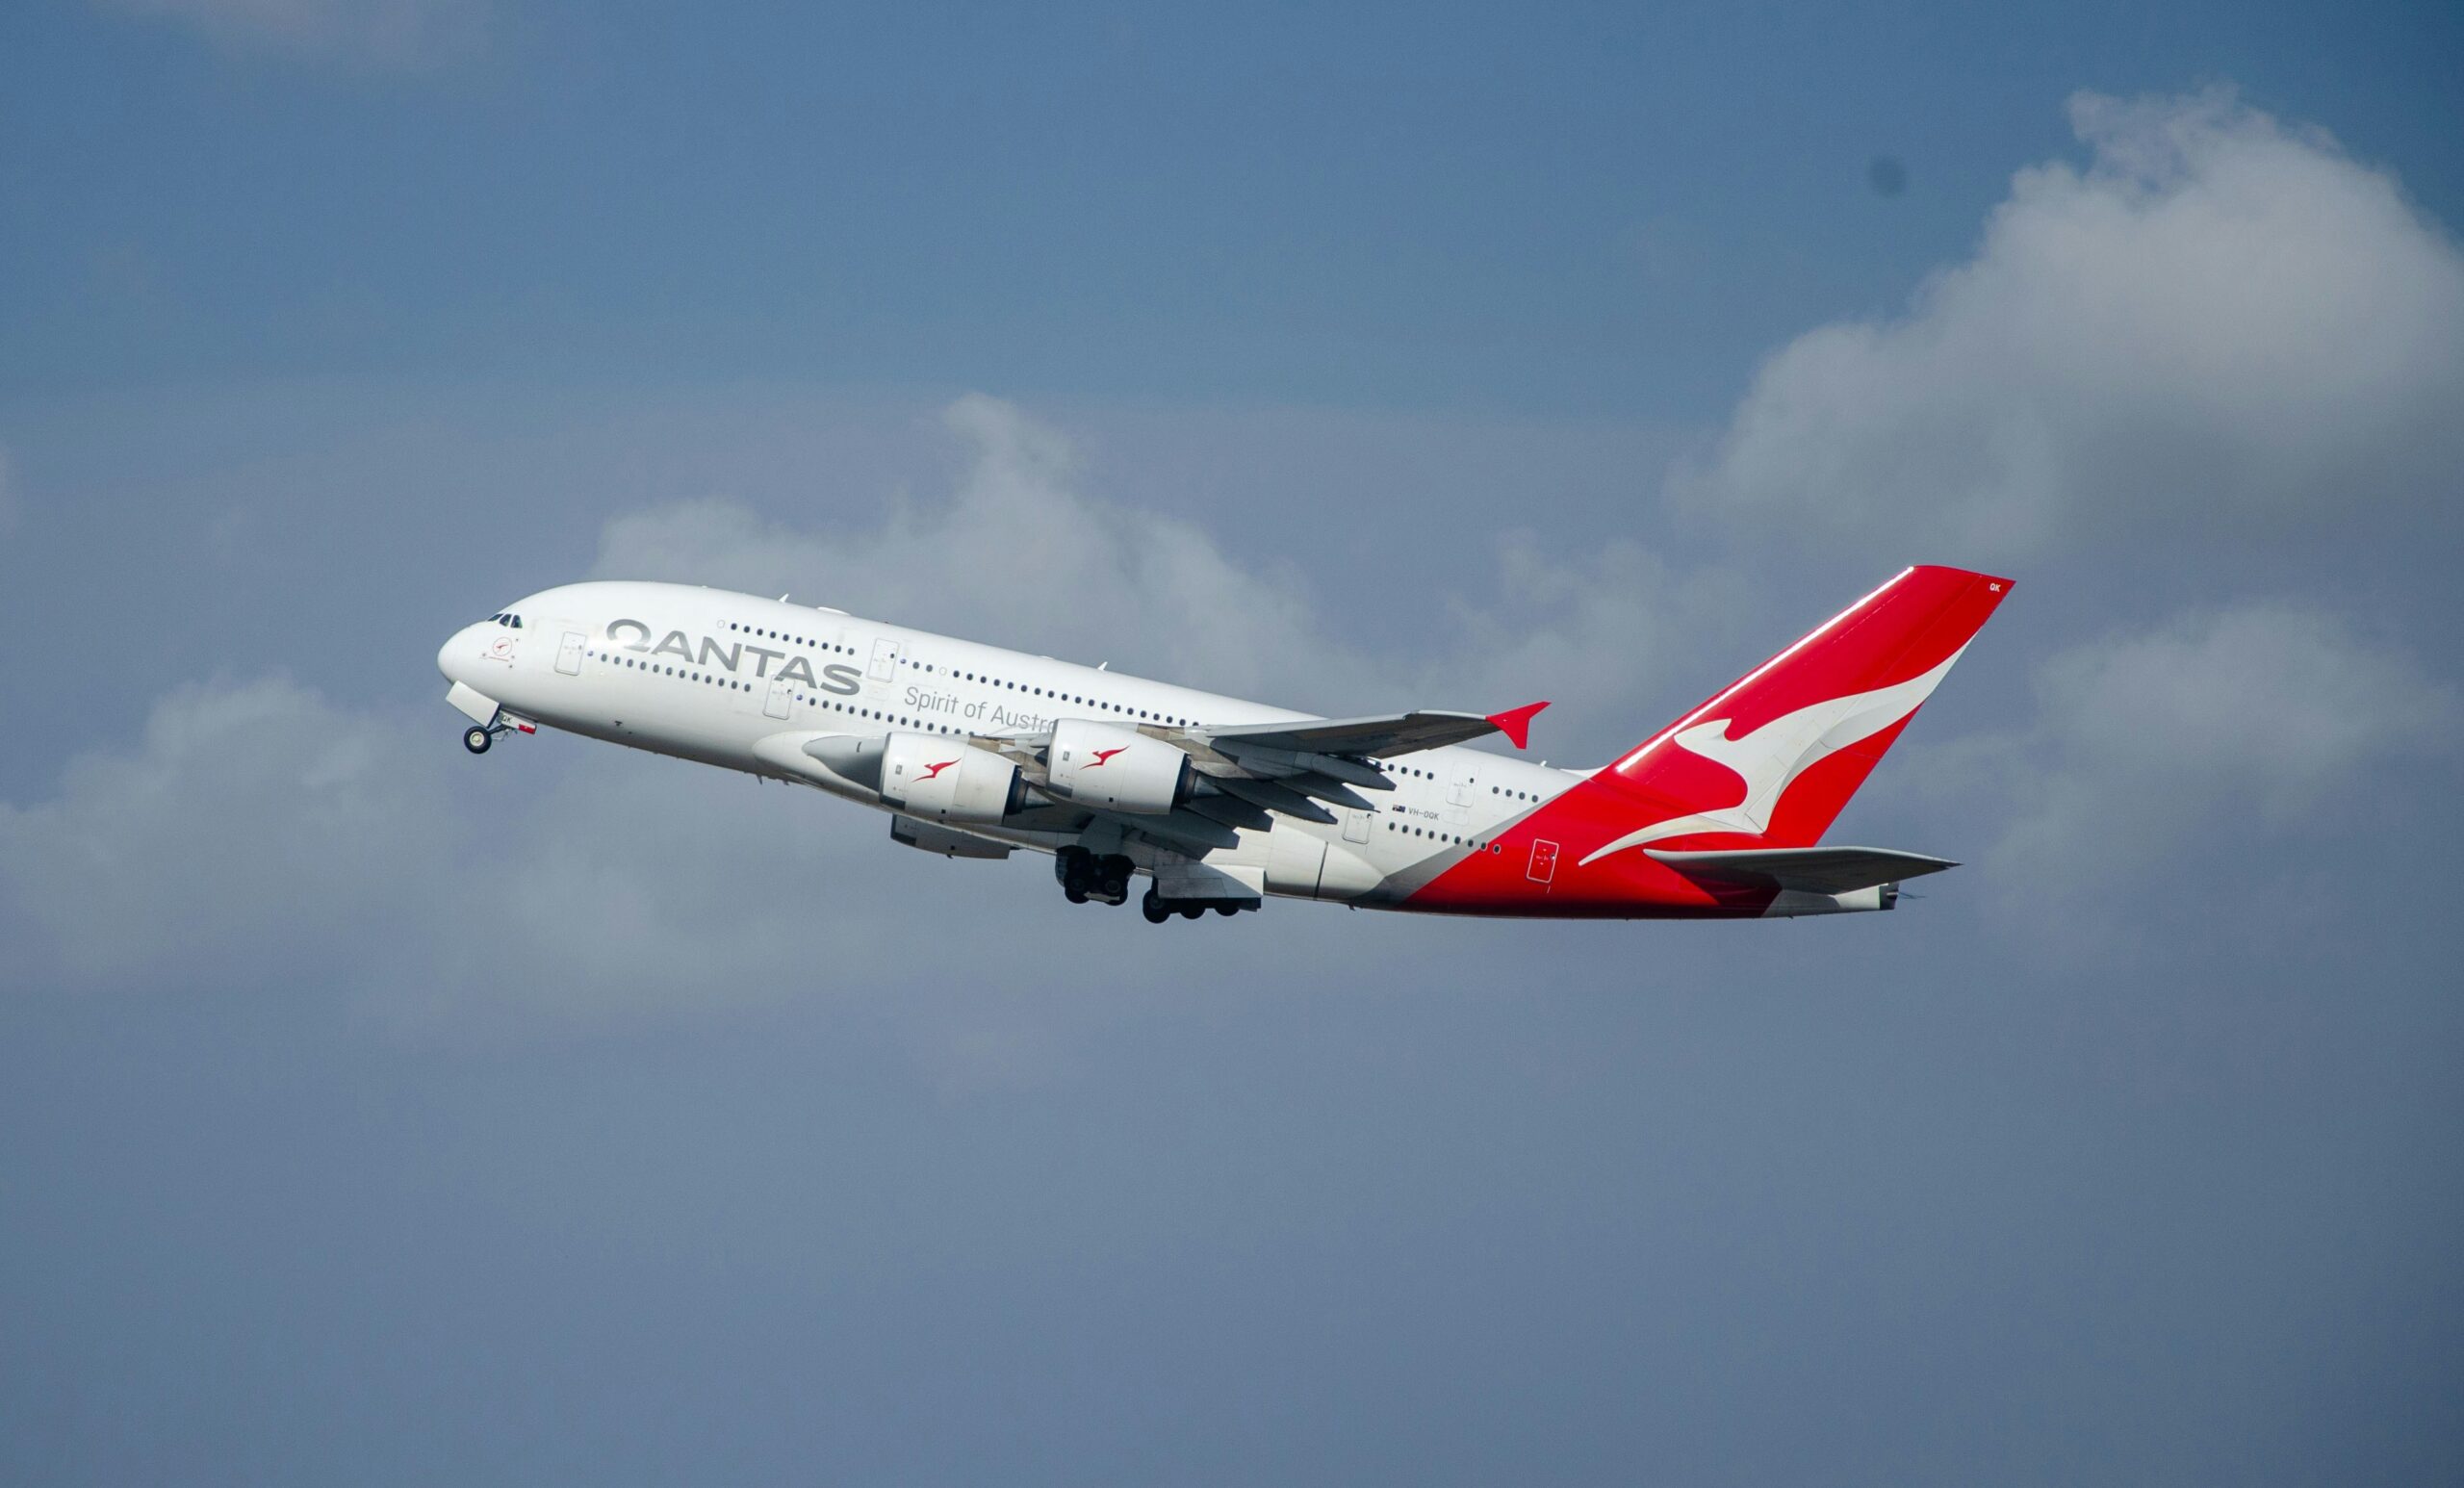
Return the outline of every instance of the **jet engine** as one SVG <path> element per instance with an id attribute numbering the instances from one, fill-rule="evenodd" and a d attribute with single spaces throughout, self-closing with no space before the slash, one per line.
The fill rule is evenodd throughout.
<path id="1" fill-rule="evenodd" d="M 1189 800 L 1195 786 L 1195 773 L 1189 755 L 1168 742 L 1129 730 L 1091 720 L 1065 720 L 1054 726 L 1046 762 L 1049 790 L 1054 794 L 1080 805 L 1140 814 L 1163 814 Z"/>
<path id="2" fill-rule="evenodd" d="M 1025 784 L 1015 764 L 994 753 L 944 737 L 903 731 L 889 735 L 881 751 L 878 791 L 885 802 L 912 816 L 937 821 L 993 825 L 1019 808 L 1025 798 Z"/>

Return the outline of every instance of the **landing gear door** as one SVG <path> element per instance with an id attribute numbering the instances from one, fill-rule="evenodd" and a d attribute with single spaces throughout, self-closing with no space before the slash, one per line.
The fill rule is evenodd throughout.
<path id="1" fill-rule="evenodd" d="M 562 638 L 554 669 L 559 673 L 567 675 L 577 675 L 580 673 L 586 636 L 580 632 L 565 632 Z"/>
<path id="2" fill-rule="evenodd" d="M 784 720 L 790 717 L 790 683 L 783 677 L 771 680 L 764 704 L 764 713 L 771 718 Z"/>
<path id="3" fill-rule="evenodd" d="M 892 680 L 898 647 L 895 639 L 882 638 L 874 643 L 867 676 L 872 681 L 886 683 Z"/>

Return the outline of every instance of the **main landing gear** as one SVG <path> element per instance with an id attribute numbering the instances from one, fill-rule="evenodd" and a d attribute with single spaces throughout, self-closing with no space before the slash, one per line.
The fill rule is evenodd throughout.
<path id="1" fill-rule="evenodd" d="M 1092 901 L 1117 906 L 1126 901 L 1135 864 L 1129 857 L 1116 854 L 1098 856 L 1084 847 L 1071 846 L 1061 849 L 1056 857 L 1055 871 L 1068 900 L 1075 905 Z"/>
<path id="2" fill-rule="evenodd" d="M 1162 924 L 1176 912 L 1186 919 L 1197 920 L 1211 908 L 1218 913 L 1227 917 L 1256 906 L 1253 902 L 1243 900 L 1167 900 L 1150 886 L 1142 899 L 1142 912 L 1150 923 Z"/>
<path id="3" fill-rule="evenodd" d="M 1060 849 L 1055 858 L 1055 873 L 1071 904 L 1096 902 L 1116 906 L 1127 902 L 1135 862 L 1123 854 L 1097 855 L 1086 848 L 1074 845 Z M 1210 909 L 1226 917 L 1258 906 L 1254 900 L 1166 899 L 1150 887 L 1142 897 L 1141 909 L 1148 922 L 1161 924 L 1176 913 L 1187 919 L 1199 919 Z"/>

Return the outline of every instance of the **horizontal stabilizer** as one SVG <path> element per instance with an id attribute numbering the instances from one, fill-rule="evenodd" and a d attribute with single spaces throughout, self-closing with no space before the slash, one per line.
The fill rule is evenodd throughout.
<path id="1" fill-rule="evenodd" d="M 1850 846 L 1809 847 L 1727 851 L 1667 851 L 1645 848 L 1647 855 L 1694 880 L 1835 895 L 1921 876 L 1960 865 L 1952 860 L 1909 852 Z"/>

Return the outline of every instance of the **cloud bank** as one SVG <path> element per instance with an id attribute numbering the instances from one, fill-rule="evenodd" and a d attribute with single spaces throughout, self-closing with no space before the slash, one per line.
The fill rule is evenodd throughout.
<path id="1" fill-rule="evenodd" d="M 325 986 L 377 1020 L 419 1028 L 603 1024 L 864 989 L 871 1006 L 895 988 L 987 988 L 965 1018 L 911 1035 L 926 1059 L 962 1065 L 962 1078 L 1009 1078 L 1006 1012 L 982 948 L 1099 944 L 1116 988 L 1183 953 L 1132 915 L 1066 917 L 1040 859 L 957 864 L 894 847 L 885 818 L 787 787 L 552 736 L 518 741 L 477 762 L 456 748 L 439 679 L 418 704 L 351 706 L 278 675 L 179 686 L 156 703 L 137 738 L 77 753 L 44 798 L 0 806 L 0 918 L 19 947 L 10 984 L 129 989 Z M 603 530 L 597 571 L 780 591 L 1272 699 L 1318 694 L 1326 707 L 1364 706 L 1363 693 L 1414 702 L 1444 672 L 1450 699 L 1484 685 L 1440 656 L 1380 657 L 1349 645 L 1291 574 L 1236 563 L 1201 526 L 1086 496 L 1070 442 L 1005 402 L 968 397 L 945 411 L 962 465 L 945 496 L 890 503 L 878 523 L 828 533 L 776 522 L 730 500 L 684 500 L 616 518 Z M 1502 672 L 1598 666 L 1631 680 L 1679 650 L 1671 623 L 1698 594 L 1631 546 L 1559 566 L 1527 537 L 1507 543 L 1498 609 L 1430 601 L 1433 619 Z M 1361 921 L 1291 905 L 1275 936 L 1220 936 L 1219 961 L 1266 966 L 1327 936 L 1359 936 Z M 914 935 L 919 903 L 964 913 L 969 935 Z"/>
<path id="2" fill-rule="evenodd" d="M 606 1021 L 867 987 L 964 986 L 981 973 L 972 946 L 1118 935 L 1107 963 L 1131 968 L 1169 947 L 1114 921 L 1067 920 L 1034 866 L 947 862 L 892 848 L 881 819 L 784 787 L 564 739 L 526 741 L 480 763 L 463 757 L 442 706 L 349 708 L 283 677 L 185 685 L 158 702 L 139 739 L 76 755 L 46 800 L 0 807 L 0 909 L 28 948 L 11 974 L 90 987 L 330 985 L 393 1022 Z M 1424 702 L 1440 684 L 1486 695 L 1517 676 L 1591 677 L 1624 709 L 1648 685 L 1661 702 L 1603 732 L 1624 742 L 1754 661 L 1727 632 L 1753 596 L 1734 572 L 1712 566 L 1682 578 L 1631 544 L 1558 561 L 1527 537 L 1503 536 L 1498 594 L 1442 611 L 1450 629 L 1427 654 L 1385 658 L 1348 645 L 1295 577 L 1236 563 L 1197 526 L 1087 497 L 1067 440 L 1007 403 L 969 397 L 946 414 L 964 459 L 947 500 L 897 503 L 876 526 L 819 534 L 722 500 L 686 501 L 617 518 L 603 532 L 597 569 L 778 591 L 1106 659 L 1272 699 L 1314 690 L 1324 707 L 1360 706 L 1356 691 Z M 2291 832 L 2406 761 L 2451 765 L 2457 696 L 2409 658 L 2316 606 L 2249 604 L 2189 613 L 2057 652 L 2037 673 L 2038 720 L 2026 729 L 1926 746 L 1970 819 L 2011 823 L 1988 872 L 2016 892 L 2090 904 L 2098 885 L 2143 881 L 2222 834 Z M 1270 960 L 1321 936 L 1356 935 L 1361 921 L 1286 905 L 1275 937 L 1227 938 L 1225 955 Z M 964 903 L 974 936 L 907 935 L 916 902 Z M 975 1048 L 982 1027 L 940 1030 Z"/>
<path id="3" fill-rule="evenodd" d="M 738 501 L 713 500 L 666 505 L 615 520 L 604 532 L 593 576 L 688 580 L 769 593 L 799 591 L 801 599 L 963 634 L 1019 636 L 1015 643 L 1090 664 L 1107 661 L 1244 695 L 1274 691 L 1278 677 L 1304 666 L 1309 684 L 1367 685 L 1340 647 L 1328 651 L 1313 603 L 1291 572 L 1248 572 L 1232 563 L 1206 532 L 1185 521 L 1096 500 L 1081 493 L 1079 456 L 1065 436 L 1000 400 L 973 394 L 945 409 L 942 423 L 964 455 L 963 471 L 947 501 L 894 503 L 877 527 L 851 531 L 811 531 L 766 520 Z"/>
<path id="4" fill-rule="evenodd" d="M 2265 897 L 2334 861 L 2356 835 L 2383 843 L 2454 790 L 2464 697 L 2400 646 L 2362 633 L 2341 616 L 2308 603 L 2259 601 L 2184 612 L 2058 650 L 2035 670 L 2036 718 L 2024 727 L 1925 747 L 1911 766 L 1933 772 L 1932 788 L 1959 798 L 1961 813 L 2003 825 L 1979 867 L 1999 895 L 2007 930 L 2082 949 L 2138 940 L 2186 904 L 2205 907 L 2265 939 L 2282 926 Z"/>
<path id="5" fill-rule="evenodd" d="M 2352 159 L 2321 131 L 2285 126 L 2222 91 L 2128 102 L 2083 92 L 2070 102 L 2071 124 L 2091 156 L 2085 169 L 2057 162 L 2019 171 L 1971 260 L 1933 275 L 1899 318 L 1827 325 L 1796 339 L 1761 367 L 1710 458 L 1674 482 L 1679 502 L 1769 531 L 1898 550 L 1915 534 L 1933 551 L 1986 563 L 2122 538 L 2192 539 L 2390 511 L 2419 514 L 2451 501 L 2464 477 L 2464 256 L 2386 174 Z"/>
<path id="6" fill-rule="evenodd" d="M 1066 435 L 1002 400 L 972 394 L 945 409 L 941 423 L 962 456 L 949 498 L 893 502 L 876 526 L 823 531 L 775 521 L 732 499 L 667 502 L 610 522 L 592 569 L 595 577 L 663 578 L 779 594 L 962 635 L 1006 636 L 1018 647 L 1246 696 L 1342 713 L 1419 705 L 1497 709 L 1543 696 L 1575 699 L 1585 711 L 1584 747 L 1613 751 L 1665 721 L 1649 713 L 1692 702 L 1729 678 L 1702 674 L 1702 649 L 1730 639 L 1744 584 L 1734 570 L 1714 564 L 1680 571 L 1641 544 L 1618 539 L 1572 555 L 1553 552 L 1527 531 L 1479 535 L 1496 549 L 1495 592 L 1475 598 L 1376 577 L 1397 603 L 1416 606 L 1427 653 L 1381 655 L 1353 641 L 1289 564 L 1242 565 L 1205 526 L 1086 494 L 1081 455 Z M 1576 736 L 1563 713 L 1546 731 L 1558 744 Z"/>
<path id="7" fill-rule="evenodd" d="M 1973 261 L 1938 276 L 1899 321 L 1816 330 L 1775 356 L 1738 408 L 1717 460 L 1678 479 L 1672 498 L 1885 542 L 1899 559 L 1913 529 L 1967 557 L 2110 544 L 2146 533 L 2402 509 L 2457 469 L 2464 293 L 2453 247 L 2388 182 L 2325 141 L 2212 95 L 2152 103 L 2073 102 L 2092 164 L 2023 171 Z M 960 894 L 1006 944 L 1088 929 L 1057 914 L 1040 873 L 890 852 L 878 819 L 717 773 L 554 740 L 535 771 L 462 758 L 441 707 L 349 707 L 281 677 L 183 686 L 160 700 L 139 739 L 76 755 L 46 799 L 0 806 L 0 910 L 27 953 L 11 974 L 86 986 L 238 984 L 302 967 L 413 1019 L 496 1001 L 582 1019 L 672 1008 L 680 987 L 702 996 L 964 979 L 962 944 L 898 935 L 917 898 Z M 1237 560 L 1217 538 L 1245 513 L 1202 523 L 1089 495 L 1082 456 L 1065 434 L 995 398 L 968 396 L 941 413 L 958 463 L 946 491 L 885 500 L 877 518 L 815 528 L 722 497 L 650 504 L 604 525 L 592 571 L 771 592 L 1328 712 L 1562 699 L 1535 752 L 1573 763 L 1629 745 L 1790 637 L 1767 628 L 1802 602 L 1810 625 L 1849 595 L 1781 595 L 1735 561 L 1675 562 L 1631 541 L 1556 552 L 1527 532 L 1482 533 L 1498 557 L 1491 592 L 1450 595 L 1382 573 L 1343 590 L 1344 606 L 1411 605 L 1408 644 L 1373 648 L 1286 562 Z M 1954 806 L 1968 839 L 2002 833 L 1980 874 L 2010 901 L 2052 900 L 2075 917 L 2131 918 L 2126 892 L 2184 871 L 2248 877 L 2238 853 L 2336 830 L 2353 801 L 2409 800 L 2454 770 L 2457 690 L 2404 649 L 2321 603 L 2243 599 L 2180 609 L 2051 650 L 2034 673 L 2034 720 L 1962 740 L 1917 736 L 1931 778 L 1912 794 Z M 1304 937 L 1357 926 L 1295 906 L 1278 918 Z M 1116 954 L 1135 962 L 1157 944 L 1125 936 Z"/>

